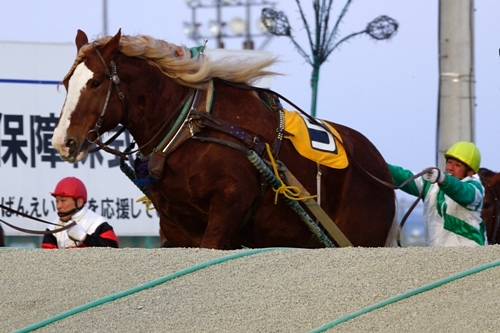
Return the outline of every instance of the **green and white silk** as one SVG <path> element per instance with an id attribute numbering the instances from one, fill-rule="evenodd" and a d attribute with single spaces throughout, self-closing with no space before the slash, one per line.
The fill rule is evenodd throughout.
<path id="1" fill-rule="evenodd" d="M 441 184 L 432 184 L 419 177 L 400 189 L 407 193 L 417 197 L 423 190 L 425 239 L 428 246 L 467 246 L 471 247 L 487 245 L 486 230 L 485 224 L 482 220 L 481 215 L 484 193 L 484 189 L 477 174 L 460 180 L 446 173 L 445 181 Z M 394 184 L 398 186 L 407 179 L 414 176 L 413 172 L 400 167 L 388 164 Z"/>

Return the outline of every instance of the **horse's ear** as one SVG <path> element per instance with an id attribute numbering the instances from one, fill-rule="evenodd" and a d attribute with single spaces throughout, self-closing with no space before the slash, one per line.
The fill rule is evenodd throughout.
<path id="1" fill-rule="evenodd" d="M 119 29 L 115 36 L 112 37 L 106 44 L 101 51 L 104 57 L 112 59 L 115 57 L 118 51 L 121 37 L 121 29 Z"/>
<path id="2" fill-rule="evenodd" d="M 78 28 L 77 34 L 75 39 L 76 47 L 77 45 L 77 50 L 81 50 L 80 49 L 83 45 L 88 44 L 88 38 L 86 34 L 86 33 L 79 29 Z"/>

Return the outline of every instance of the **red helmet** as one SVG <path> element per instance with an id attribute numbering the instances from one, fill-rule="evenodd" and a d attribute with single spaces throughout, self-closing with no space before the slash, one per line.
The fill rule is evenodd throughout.
<path id="1" fill-rule="evenodd" d="M 85 203 L 87 202 L 87 193 L 86 188 L 82 181 L 75 177 L 66 177 L 59 181 L 59 182 L 56 186 L 55 190 L 50 194 L 53 196 L 65 196 L 75 198 L 73 199 L 83 198 Z"/>

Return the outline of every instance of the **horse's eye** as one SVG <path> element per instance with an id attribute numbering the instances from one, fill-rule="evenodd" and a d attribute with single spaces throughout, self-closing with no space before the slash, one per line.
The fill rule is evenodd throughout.
<path id="1" fill-rule="evenodd" d="M 483 202 L 483 209 L 488 209 L 491 205 L 491 203 L 487 202 Z"/>
<path id="2" fill-rule="evenodd" d="M 101 82 L 99 81 L 93 81 L 90 86 L 92 87 L 90 88 L 94 88 L 94 89 L 99 87 L 101 84 Z"/>

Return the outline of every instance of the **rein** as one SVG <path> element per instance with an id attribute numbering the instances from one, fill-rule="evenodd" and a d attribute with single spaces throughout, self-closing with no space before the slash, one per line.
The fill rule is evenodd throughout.
<path id="1" fill-rule="evenodd" d="M 226 83 L 230 85 L 235 87 L 240 88 L 247 90 L 256 90 L 263 91 L 269 93 L 274 94 L 284 100 L 292 106 L 298 111 L 302 114 L 306 116 L 310 121 L 317 125 L 321 127 L 330 133 L 337 139 L 337 141 L 345 147 L 341 140 L 332 133 L 328 127 L 318 120 L 305 112 L 300 108 L 288 99 L 280 94 L 270 89 L 250 86 L 246 84 L 238 83 L 231 82 L 223 80 Z M 345 149 L 347 155 L 348 154 L 352 161 L 354 161 L 356 165 L 368 175 L 380 183 L 392 189 L 398 189 L 401 188 L 393 184 L 380 179 L 373 175 L 360 165 L 353 157 L 349 152 L 348 149 Z M 411 178 L 408 182 L 414 179 L 419 177 Z M 406 181 L 402 186 L 406 185 Z"/>
<path id="2" fill-rule="evenodd" d="M 107 146 L 111 143 L 117 138 L 119 137 L 119 135 L 123 133 L 125 129 L 125 128 L 123 125 L 115 134 L 104 143 L 103 144 L 101 143 L 103 146 Z M 89 153 L 93 153 L 98 151 L 102 149 L 106 151 L 106 149 L 100 145 L 98 145 L 98 147 L 90 149 L 89 152 Z"/>
<path id="3" fill-rule="evenodd" d="M 51 234 L 57 233 L 69 229 L 77 223 L 74 221 L 60 228 L 52 230 L 47 230 L 43 231 L 27 229 L 16 226 L 9 223 L 1 219 L 0 218 L 0 222 L 1 222 L 10 227 L 19 231 L 32 234 L 36 234 L 40 235 Z M 2 209 L 20 216 L 34 220 L 43 223 L 57 226 L 58 224 L 46 221 L 29 215 L 19 211 L 17 211 L 9 207 L 0 204 L 0 209 Z"/>

